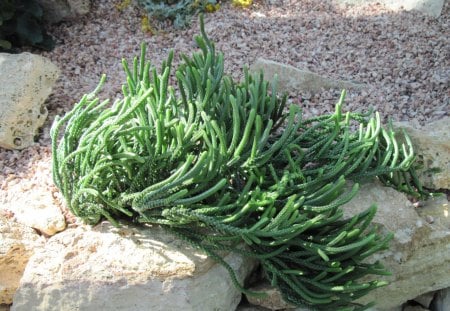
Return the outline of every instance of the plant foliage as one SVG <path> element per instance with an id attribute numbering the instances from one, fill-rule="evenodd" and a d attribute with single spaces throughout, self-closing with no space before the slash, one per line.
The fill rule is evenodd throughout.
<path id="1" fill-rule="evenodd" d="M 245 291 L 238 282 L 231 267 L 218 255 L 222 250 L 233 251 L 259 260 L 269 281 L 280 289 L 285 299 L 293 304 L 325 310 L 334 310 L 340 308 L 359 309 L 352 301 L 385 283 L 377 281 L 360 281 L 363 276 L 388 274 L 380 263 L 368 263 L 363 260 L 386 247 L 392 235 L 382 236 L 371 223 L 377 208 L 372 206 L 365 211 L 346 220 L 341 205 L 352 199 L 358 190 L 357 182 L 348 190 L 347 181 L 378 176 L 409 193 L 417 193 L 412 165 L 414 158 L 411 143 L 399 147 L 391 129 L 382 128 L 378 113 L 342 113 L 343 93 L 334 113 L 309 119 L 302 118 L 302 111 L 297 105 L 288 105 L 286 99 L 277 95 L 275 82 L 265 82 L 263 74 L 251 75 L 246 70 L 243 82 L 237 83 L 223 72 L 224 55 L 216 52 L 214 45 L 206 36 L 201 19 L 201 36 L 195 37 L 200 50 L 191 56 L 182 55 L 182 62 L 175 72 L 175 86 L 170 83 L 172 51 L 158 72 L 145 58 L 145 45 L 140 56 L 130 65 L 122 61 L 128 80 L 122 89 L 124 96 L 109 107 L 107 100 L 100 102 L 96 94 L 105 80 L 104 76 L 95 92 L 84 96 L 74 108 L 61 119 L 57 118 L 51 130 L 53 154 L 53 175 L 55 183 L 62 192 L 71 211 L 86 222 L 94 224 L 105 218 L 116 224 L 124 218 L 141 223 L 158 224 L 202 250 L 227 268 L 236 286 Z"/>
<path id="2" fill-rule="evenodd" d="M 219 6 L 216 0 L 139 0 L 138 3 L 148 12 L 150 19 L 155 19 L 161 21 L 168 20 L 172 21 L 175 28 L 183 28 L 189 25 L 191 22 L 192 17 L 201 12 L 211 12 L 217 10 Z"/>
<path id="3" fill-rule="evenodd" d="M 0 4 L 0 50 L 11 51 L 15 48 L 26 45 L 36 47 L 41 49 L 50 50 L 54 47 L 54 41 L 46 32 L 42 23 L 42 18 L 43 12 L 41 7 L 36 0 L 3 0 Z"/>

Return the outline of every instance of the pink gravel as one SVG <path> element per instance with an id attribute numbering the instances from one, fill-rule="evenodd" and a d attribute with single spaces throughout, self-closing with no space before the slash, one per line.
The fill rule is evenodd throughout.
<path id="1" fill-rule="evenodd" d="M 421 124 L 448 116 L 450 111 L 450 5 L 447 1 L 439 18 L 428 17 L 418 12 L 392 12 L 379 5 L 341 9 L 326 0 L 276 1 L 256 1 L 250 9 L 233 8 L 228 2 L 223 3 L 219 11 L 205 16 L 207 32 L 218 48 L 225 53 L 225 71 L 236 79 L 241 79 L 243 66 L 248 66 L 261 57 L 309 70 L 328 77 L 353 81 L 368 85 L 364 90 L 349 92 L 344 110 L 367 110 L 370 106 L 380 111 L 385 121 L 388 117 L 398 121 L 407 120 Z M 61 69 L 61 74 L 47 103 L 49 116 L 35 145 L 22 151 L 11 151 L 0 148 L 0 203 L 8 198 L 8 192 L 47 191 L 54 193 L 55 202 L 60 202 L 59 193 L 53 185 L 51 175 L 51 156 L 49 130 L 55 116 L 69 111 L 82 95 L 94 89 L 102 73 L 107 73 L 108 81 L 101 96 L 114 99 L 119 94 L 124 78 L 120 62 L 122 57 L 129 60 L 138 55 L 141 42 L 147 42 L 149 58 L 157 68 L 173 48 L 178 56 L 181 52 L 188 54 L 195 50 L 193 36 L 199 33 L 198 21 L 194 18 L 190 29 L 176 30 L 167 25 L 158 29 L 156 35 L 141 30 L 142 10 L 132 6 L 120 11 L 116 7 L 118 0 L 95 0 L 89 14 L 71 21 L 52 25 L 49 30 L 56 40 L 57 46 L 52 52 L 32 51 L 47 57 Z M 336 89 L 322 92 L 314 95 L 293 90 L 289 94 L 292 101 L 303 106 L 307 116 L 332 112 L 341 91 Z"/>

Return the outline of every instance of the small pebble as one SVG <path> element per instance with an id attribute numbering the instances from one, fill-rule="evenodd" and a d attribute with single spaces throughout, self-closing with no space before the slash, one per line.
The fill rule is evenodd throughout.
<path id="1" fill-rule="evenodd" d="M 423 202 L 419 201 L 417 201 L 413 203 L 413 206 L 416 208 L 423 207 Z"/>

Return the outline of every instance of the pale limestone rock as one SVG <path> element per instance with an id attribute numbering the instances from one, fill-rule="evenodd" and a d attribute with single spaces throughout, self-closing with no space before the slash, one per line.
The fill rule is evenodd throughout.
<path id="1" fill-rule="evenodd" d="M 117 229 L 105 222 L 93 228 L 83 226 L 67 230 L 50 238 L 43 250 L 32 257 L 22 278 L 12 306 L 12 311 L 44 310 L 48 311 L 81 310 L 87 311 L 92 310 L 159 310 L 163 311 L 178 310 L 234 310 L 241 299 L 241 293 L 233 285 L 226 269 L 206 256 L 202 252 L 187 245 L 178 238 L 158 227 L 139 228 L 125 226 Z M 235 254 L 228 254 L 224 258 L 237 273 L 240 283 L 250 272 L 256 263 Z"/>
<path id="2" fill-rule="evenodd" d="M 14 215 L 14 220 L 29 227 L 36 229 L 50 236 L 66 228 L 66 222 L 61 209 L 56 205 L 50 192 L 35 191 L 31 190 L 24 192 L 11 192 L 2 198 L 0 200 L 0 211 L 5 211 Z"/>
<path id="3" fill-rule="evenodd" d="M 9 304 L 0 304 L 0 311 L 10 311 L 10 307 Z"/>
<path id="4" fill-rule="evenodd" d="M 90 0 L 38 0 L 44 11 L 44 19 L 52 23 L 55 23 L 64 20 L 69 20 L 88 13 L 90 9 Z"/>
<path id="5" fill-rule="evenodd" d="M 421 306 L 415 305 L 417 306 L 408 306 L 404 307 L 402 311 L 428 311 L 430 310 Z"/>
<path id="6" fill-rule="evenodd" d="M 437 223 L 429 224 L 417 212 L 413 205 L 409 202 L 404 194 L 398 192 L 391 188 L 385 187 L 377 183 L 363 184 L 358 195 L 343 207 L 347 216 L 353 215 L 365 209 L 371 203 L 377 204 L 378 210 L 373 222 L 386 231 L 394 232 L 394 238 L 391 242 L 389 250 L 374 255 L 372 260 L 380 260 L 393 275 L 385 278 L 391 284 L 371 292 L 360 300 L 366 303 L 372 301 L 377 302 L 377 310 L 384 310 L 397 307 L 403 303 L 425 293 L 450 286 L 450 272 L 448 268 L 450 264 L 450 230 Z"/>
<path id="7" fill-rule="evenodd" d="M 270 81 L 277 75 L 278 85 L 278 90 L 284 92 L 284 91 L 288 92 L 294 90 L 315 93 L 319 92 L 323 89 L 329 89 L 334 88 L 339 89 L 358 89 L 364 86 L 347 81 L 334 80 L 306 70 L 302 70 L 289 65 L 282 64 L 277 62 L 260 58 L 251 66 L 250 71 L 258 74 L 262 69 L 264 73 L 264 79 Z"/>
<path id="8" fill-rule="evenodd" d="M 418 303 L 422 306 L 426 308 L 429 308 L 431 303 L 433 300 L 436 292 L 429 292 L 424 294 L 423 294 L 413 299 L 414 301 Z"/>
<path id="9" fill-rule="evenodd" d="M 450 231 L 450 204 L 445 196 L 439 196 L 435 198 L 431 198 L 424 202 L 422 206 L 416 209 L 418 213 L 424 220 L 431 219 L 433 225 L 441 226 L 446 229 Z"/>
<path id="10" fill-rule="evenodd" d="M 47 110 L 44 103 L 49 94 L 59 74 L 59 69 L 46 58 L 29 53 L 13 54 L 0 53 L 0 136 L 0 147 L 11 149 L 22 149 L 27 147 L 34 143 L 34 137 L 37 133 L 38 128 L 42 126 L 47 116 Z"/>
<path id="11" fill-rule="evenodd" d="M 419 162 L 423 163 L 424 168 L 418 172 L 420 179 L 424 186 L 434 189 L 450 189 L 450 116 L 437 121 L 428 123 L 425 127 L 413 127 L 410 123 L 402 122 L 394 124 L 397 131 L 405 130 L 411 139 Z"/>
<path id="12" fill-rule="evenodd" d="M 271 310 L 266 308 L 249 304 L 244 304 L 246 305 L 239 305 L 236 309 L 235 311 L 271 311 Z"/>
<path id="13" fill-rule="evenodd" d="M 382 0 L 382 3 L 386 5 L 390 9 L 396 11 L 404 10 L 409 11 L 413 10 L 418 11 L 430 16 L 435 17 L 439 17 L 441 13 L 444 4 L 444 0 L 386 0 Z"/>
<path id="14" fill-rule="evenodd" d="M 440 16 L 444 5 L 444 0 L 332 0 L 337 4 L 342 6 L 349 5 L 356 5 L 358 6 L 376 3 L 383 5 L 394 12 L 409 11 L 413 10 L 418 11 L 422 13 L 436 18 Z"/>
<path id="15" fill-rule="evenodd" d="M 434 300 L 432 303 L 434 311 L 450 311 L 450 288 L 446 288 L 441 290 L 437 292 Z"/>
<path id="16" fill-rule="evenodd" d="M 38 235 L 33 229 L 14 222 L 7 218 L 0 215 L 0 304 L 11 304 L 12 302 L 13 296 L 18 286 L 26 265 L 30 257 L 33 253 L 35 249 L 43 246 L 44 242 L 43 238 Z"/>
<path id="17" fill-rule="evenodd" d="M 297 308 L 295 306 L 285 301 L 284 300 L 279 290 L 273 287 L 267 282 L 262 283 L 257 285 L 258 286 L 251 287 L 251 290 L 255 292 L 264 292 L 266 295 L 266 297 L 257 297 L 249 295 L 245 295 L 249 303 L 256 306 L 261 306 L 268 309 L 272 310 L 291 309 Z"/>

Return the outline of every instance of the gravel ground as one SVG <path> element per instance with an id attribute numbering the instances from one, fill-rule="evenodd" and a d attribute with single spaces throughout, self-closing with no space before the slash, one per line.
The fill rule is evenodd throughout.
<path id="1" fill-rule="evenodd" d="M 282 1 L 256 1 L 250 9 L 237 9 L 225 2 L 219 11 L 205 16 L 206 29 L 217 48 L 225 53 L 225 71 L 240 80 L 243 66 L 252 64 L 257 58 L 261 57 L 307 69 L 322 75 L 339 79 L 350 80 L 368 85 L 364 90 L 349 92 L 344 110 L 366 110 L 370 107 L 377 109 L 386 118 L 402 121 L 409 120 L 423 124 L 449 115 L 450 95 L 450 2 L 446 2 L 440 18 L 436 19 L 414 12 L 394 13 L 376 4 L 364 7 L 340 8 L 325 0 Z M 149 58 L 157 68 L 172 48 L 177 53 L 190 53 L 196 48 L 192 37 L 199 32 L 198 23 L 195 19 L 189 29 L 176 30 L 167 25 L 160 26 L 156 35 L 141 30 L 142 11 L 134 7 L 117 10 L 118 0 L 100 0 L 95 2 L 89 15 L 50 27 L 49 32 L 56 38 L 57 46 L 52 52 L 32 51 L 51 59 L 61 70 L 61 75 L 47 103 L 49 117 L 35 145 L 22 151 L 10 151 L 0 148 L 0 202 L 8 199 L 8 192 L 50 191 L 54 194 L 55 202 L 59 202 L 58 192 L 53 185 L 51 177 L 49 128 L 55 116 L 65 113 L 86 93 L 94 89 L 102 73 L 106 73 L 109 79 L 100 97 L 115 99 L 125 78 L 120 63 L 121 58 L 131 59 L 139 54 L 140 42 L 147 42 Z M 292 89 L 290 98 L 304 107 L 306 116 L 332 112 L 341 90 L 324 91 L 318 94 L 299 93 Z"/>

